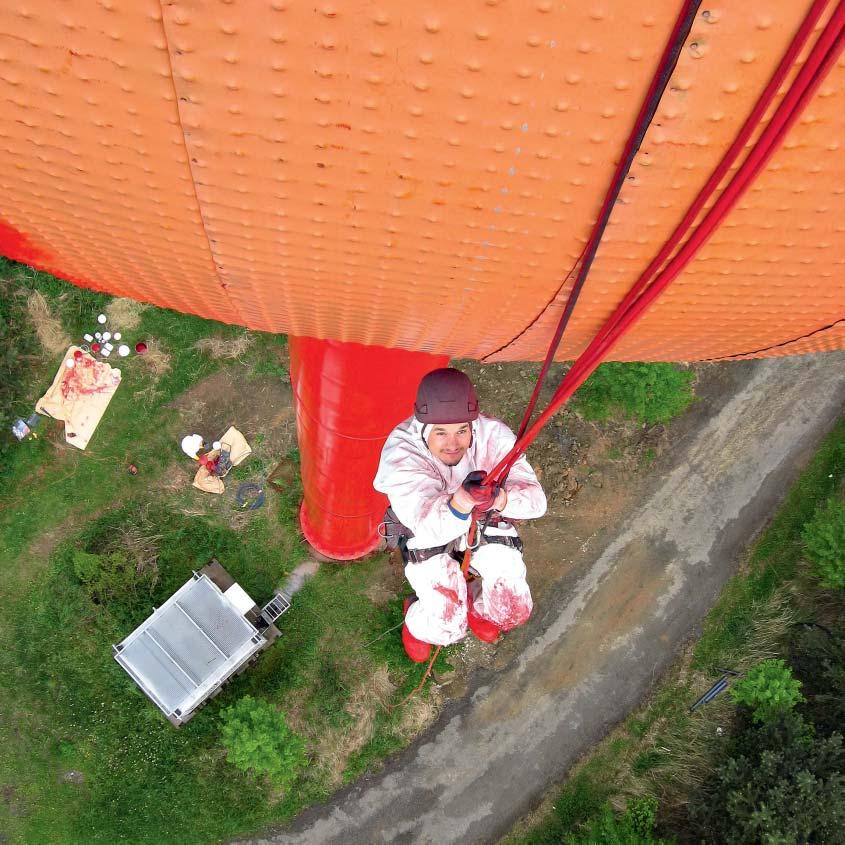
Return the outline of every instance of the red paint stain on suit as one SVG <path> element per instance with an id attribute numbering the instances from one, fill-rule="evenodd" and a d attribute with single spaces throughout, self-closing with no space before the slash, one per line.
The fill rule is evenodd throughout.
<path id="1" fill-rule="evenodd" d="M 495 583 L 486 598 L 488 612 L 484 615 L 504 631 L 508 631 L 526 622 L 530 616 L 533 608 L 533 603 L 529 593 L 516 593 L 499 578 Z"/>
<path id="2" fill-rule="evenodd" d="M 444 620 L 448 622 L 453 619 L 461 603 L 457 591 L 443 585 L 438 584 L 434 586 L 434 590 L 443 596 L 446 600 L 443 614 Z"/>

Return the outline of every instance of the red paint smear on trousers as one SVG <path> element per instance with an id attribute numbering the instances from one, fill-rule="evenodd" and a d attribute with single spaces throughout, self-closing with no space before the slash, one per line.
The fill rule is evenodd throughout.
<path id="1" fill-rule="evenodd" d="M 486 617 L 504 631 L 508 631 L 526 622 L 534 607 L 529 593 L 516 593 L 512 590 L 502 581 L 498 580 L 491 589 L 486 602 L 489 608 Z"/>
<path id="2" fill-rule="evenodd" d="M 452 620 L 461 603 L 457 591 L 448 587 L 438 584 L 432 588 L 446 599 L 446 603 L 443 614 L 443 618 L 447 622 Z"/>

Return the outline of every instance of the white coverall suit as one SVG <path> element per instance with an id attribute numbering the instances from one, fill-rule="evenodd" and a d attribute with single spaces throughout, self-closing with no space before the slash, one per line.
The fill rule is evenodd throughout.
<path id="1" fill-rule="evenodd" d="M 471 470 L 490 470 L 510 451 L 516 435 L 500 420 L 481 415 L 472 424 L 472 443 L 458 465 L 450 468 L 431 454 L 426 440 L 431 428 L 412 417 L 399 424 L 386 439 L 373 487 L 387 496 L 398 519 L 413 532 L 408 549 L 424 549 L 444 545 L 461 537 L 459 548 L 463 548 L 470 521 L 455 514 L 449 507 L 449 500 Z M 437 645 L 448 645 L 464 638 L 467 627 L 467 586 L 458 562 L 446 552 L 419 563 L 407 563 L 404 573 L 419 599 L 407 611 L 405 623 L 414 638 Z M 533 607 L 522 555 L 518 550 L 498 543 L 485 544 L 472 553 L 472 566 L 483 580 L 471 582 L 469 599 L 475 613 L 506 631 L 528 620 Z M 507 503 L 501 515 L 515 519 L 538 518 L 546 512 L 546 497 L 532 468 L 523 455 L 514 465 L 506 481 Z M 486 535 L 517 535 L 514 527 L 489 528 Z"/>

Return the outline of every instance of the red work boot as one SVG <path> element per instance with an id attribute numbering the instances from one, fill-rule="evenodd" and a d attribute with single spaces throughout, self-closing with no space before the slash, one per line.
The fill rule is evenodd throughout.
<path id="1" fill-rule="evenodd" d="M 468 605 L 467 618 L 468 625 L 476 637 L 480 640 L 487 643 L 493 643 L 498 639 L 501 629 L 493 623 L 481 617 L 474 612 L 471 600 Z"/>
<path id="2" fill-rule="evenodd" d="M 418 639 L 411 634 L 406 625 L 403 624 L 402 631 L 402 642 L 407 655 L 413 662 L 420 663 L 427 661 L 430 657 L 431 649 L 431 644 L 425 642 Z M 412 603 L 417 600 L 416 596 L 408 596 L 404 602 L 403 613 L 406 614 Z"/>

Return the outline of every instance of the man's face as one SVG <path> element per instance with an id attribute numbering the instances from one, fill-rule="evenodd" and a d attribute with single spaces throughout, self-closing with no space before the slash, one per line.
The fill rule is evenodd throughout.
<path id="1" fill-rule="evenodd" d="M 441 424 L 434 425 L 427 437 L 427 444 L 432 454 L 447 466 L 456 466 L 461 460 L 472 442 L 472 434 L 471 423 Z"/>

